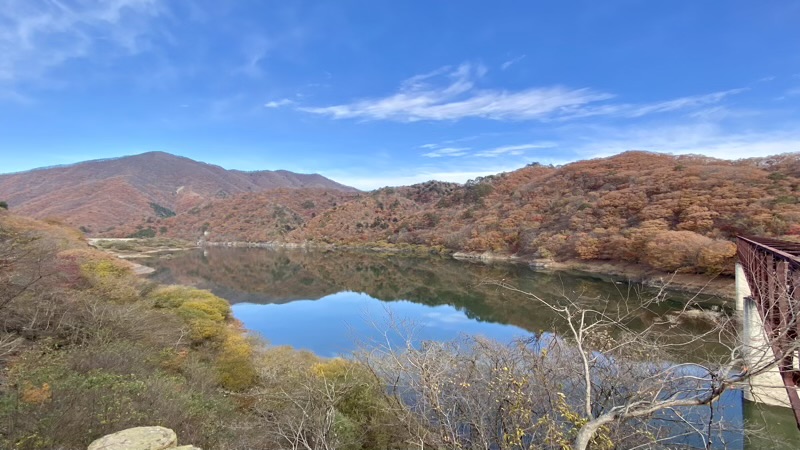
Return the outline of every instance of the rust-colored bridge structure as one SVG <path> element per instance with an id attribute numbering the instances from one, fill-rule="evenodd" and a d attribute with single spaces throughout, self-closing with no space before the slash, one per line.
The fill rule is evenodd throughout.
<path id="1" fill-rule="evenodd" d="M 747 282 L 749 295 L 745 300 L 753 302 L 763 325 L 763 344 L 769 346 L 777 364 L 777 368 L 799 428 L 800 428 L 800 398 L 797 391 L 800 383 L 800 244 L 767 238 L 748 236 L 737 236 L 737 257 Z M 745 320 L 745 329 L 749 325 Z"/>

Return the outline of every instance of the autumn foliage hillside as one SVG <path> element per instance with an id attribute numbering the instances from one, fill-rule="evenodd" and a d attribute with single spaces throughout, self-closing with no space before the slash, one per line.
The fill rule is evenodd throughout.
<path id="1" fill-rule="evenodd" d="M 738 233 L 791 237 L 800 235 L 800 154 L 728 162 L 701 156 L 677 156 L 644 152 L 627 152 L 613 157 L 582 161 L 558 167 L 533 164 L 519 170 L 474 180 L 464 185 L 432 181 L 408 187 L 384 188 L 368 193 L 337 193 L 321 190 L 300 190 L 241 195 L 205 204 L 199 211 L 160 221 L 155 225 L 168 227 L 165 233 L 194 239 L 207 230 L 211 241 L 274 241 L 377 245 L 416 244 L 450 251 L 489 252 L 535 258 L 602 260 L 642 263 L 659 270 L 716 273 L 730 270 L 734 249 L 731 239 Z"/>
<path id="2" fill-rule="evenodd" d="M 251 242 L 284 241 L 292 231 L 304 227 L 307 222 L 323 211 L 328 211 L 355 198 L 358 194 L 335 189 L 292 189 L 282 188 L 259 193 L 240 194 L 226 199 L 217 199 L 206 201 L 175 217 L 156 219 L 150 218 L 144 221 L 115 229 L 104 235 L 120 237 L 135 235 L 176 237 L 194 240 L 203 236 L 207 230 L 212 241 L 246 241 Z"/>
<path id="3" fill-rule="evenodd" d="M 491 252 L 560 259 L 569 258 L 612 260 L 644 263 L 661 270 L 725 271 L 734 252 L 730 239 L 738 233 L 781 236 L 800 234 L 800 180 L 797 176 L 798 156 L 732 162 L 697 156 L 675 156 L 642 152 L 628 152 L 613 157 L 578 162 L 557 168 L 534 165 L 512 172 L 477 180 L 458 187 L 439 183 L 427 183 L 409 188 L 379 190 L 313 219 L 302 232 L 302 238 L 349 242 L 386 240 L 391 243 L 408 243 L 441 246 L 454 251 Z"/>
<path id="4" fill-rule="evenodd" d="M 355 192 L 356 190 L 316 174 L 300 174 L 282 170 L 243 172 L 224 168 L 161 152 L 148 152 L 143 154 L 40 169 L 24 172 L 0 175 L 0 200 L 5 201 L 15 213 L 41 219 L 53 218 L 91 234 L 109 233 L 130 223 L 169 217 L 189 210 L 212 199 L 226 198 L 239 193 L 262 192 L 274 189 L 291 189 L 314 188 Z"/>
<path id="5" fill-rule="evenodd" d="M 136 276 L 129 263 L 87 246 L 80 231 L 52 222 L 42 222 L 14 215 L 0 207 L 0 448 L 23 450 L 81 450 L 101 436 L 131 427 L 156 424 L 175 430 L 181 441 L 196 443 L 207 449 L 237 449 L 286 448 L 286 426 L 300 427 L 302 436 L 312 435 L 318 423 L 330 424 L 324 429 L 342 445 L 328 448 L 368 449 L 393 449 L 392 443 L 408 440 L 384 401 L 382 384 L 358 363 L 337 358 L 323 360 L 307 352 L 258 344 L 247 336 L 233 318 L 230 303 L 210 292 L 184 286 L 161 286 Z"/>

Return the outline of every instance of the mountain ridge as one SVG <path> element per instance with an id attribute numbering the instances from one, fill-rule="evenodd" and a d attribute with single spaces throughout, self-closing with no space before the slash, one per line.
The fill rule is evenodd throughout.
<path id="1" fill-rule="evenodd" d="M 410 186 L 380 188 L 370 192 L 326 197 L 311 190 L 281 191 L 239 194 L 226 199 L 214 199 L 189 212 L 128 228 L 122 235 L 143 229 L 162 230 L 168 236 L 222 242 L 313 242 L 338 245 L 392 246 L 419 245 L 446 251 L 515 255 L 526 258 L 602 260 L 640 264 L 667 272 L 682 271 L 709 273 L 729 272 L 736 247 L 729 241 L 738 233 L 777 236 L 800 240 L 800 153 L 732 161 L 697 155 L 676 156 L 650 152 L 632 151 L 604 158 L 580 161 L 556 167 L 531 164 L 515 171 L 483 177 L 464 184 L 431 181 Z"/>
<path id="2" fill-rule="evenodd" d="M 224 198 L 238 193 L 257 192 L 279 188 L 317 188 L 348 192 L 358 191 L 317 174 L 301 174 L 283 170 L 242 171 L 225 169 L 219 166 L 164 152 L 148 152 L 142 154 L 88 161 L 68 165 L 35 169 L 27 171 L 0 175 L 0 197 L 20 214 L 38 218 L 55 218 L 86 231 L 97 232 L 134 222 L 172 215 L 185 211 L 210 198 Z"/>
<path id="3" fill-rule="evenodd" d="M 314 186 L 313 181 L 303 185 L 289 172 L 238 172 L 203 163 L 193 173 L 229 173 L 226 183 L 186 183 L 187 174 L 158 167 L 154 171 L 135 172 L 142 180 L 118 169 L 115 176 L 100 177 L 69 187 L 82 202 L 74 206 L 72 226 L 82 225 L 85 233 L 103 237 L 162 236 L 214 242 L 273 242 L 369 246 L 422 246 L 445 252 L 489 253 L 532 258 L 610 261 L 638 264 L 666 272 L 683 271 L 712 274 L 729 272 L 736 249 L 730 241 L 737 234 L 755 234 L 800 240 L 800 152 L 731 161 L 699 155 L 675 155 L 640 151 L 630 151 L 608 157 L 579 161 L 559 166 L 531 164 L 517 170 L 478 178 L 463 184 L 431 181 L 409 186 L 387 187 L 368 192 Z M 168 198 L 143 195 L 137 187 L 152 180 L 153 172 L 171 180 Z M 26 203 L 39 217 L 58 215 L 50 197 Z M 170 156 L 158 153 L 141 157 L 152 164 Z M 278 179 L 294 186 L 271 188 Z M 0 200 L 5 195 L 0 175 Z M 11 207 L 24 214 L 24 207 L 17 208 L 11 201 Z"/>

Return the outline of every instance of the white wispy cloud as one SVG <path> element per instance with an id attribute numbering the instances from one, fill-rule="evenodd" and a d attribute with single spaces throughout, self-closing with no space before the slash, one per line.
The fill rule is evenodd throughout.
<path id="1" fill-rule="evenodd" d="M 513 65 L 523 60 L 526 56 L 527 55 L 521 55 L 519 56 L 511 59 L 504 62 L 501 66 L 501 70 L 506 70 L 512 66 Z"/>
<path id="2" fill-rule="evenodd" d="M 107 57 L 136 54 L 153 47 L 151 19 L 164 13 L 162 6 L 157 0 L 121 0 L 98 2 L 78 2 L 31 0 L 7 0 L 0 9 L 0 86 L 17 86 L 27 83 L 45 84 L 49 87 L 57 87 L 65 82 L 60 79 L 45 79 L 48 71 L 74 59 Z"/>
<path id="3" fill-rule="evenodd" d="M 265 74 L 268 60 L 276 55 L 294 52 L 298 54 L 308 37 L 308 32 L 305 27 L 291 21 L 289 26 L 278 30 L 273 30 L 272 34 L 259 33 L 243 37 L 240 50 L 242 62 L 232 70 L 234 74 L 241 74 L 253 78 L 260 78 Z"/>
<path id="4" fill-rule="evenodd" d="M 606 116 L 630 118 L 639 118 L 647 115 L 694 109 L 716 104 L 729 96 L 741 93 L 747 90 L 746 88 L 738 88 L 707 94 L 681 97 L 676 99 L 646 104 L 637 104 L 623 103 L 584 107 L 567 113 L 559 118 L 564 120 L 597 116 Z"/>
<path id="5" fill-rule="evenodd" d="M 520 91 L 513 91 L 477 88 L 475 83 L 487 73 L 485 66 L 466 63 L 454 68 L 444 67 L 429 73 L 413 77 L 403 82 L 398 93 L 386 97 L 362 100 L 353 103 L 321 107 L 305 107 L 300 109 L 307 112 L 329 116 L 336 119 L 346 119 L 350 118 L 410 122 L 425 120 L 455 120 L 472 117 L 500 120 L 519 120 L 543 118 L 583 106 L 593 102 L 610 99 L 612 95 L 583 88 L 575 89 L 559 86 L 533 88 Z M 441 79 L 447 80 L 444 84 L 433 82 Z"/>
<path id="6" fill-rule="evenodd" d="M 424 166 L 408 168 L 399 174 L 395 171 L 361 176 L 351 173 L 328 174 L 333 179 L 364 190 L 369 190 L 384 186 L 402 186 L 433 180 L 463 183 L 469 179 L 516 170 L 533 161 L 542 163 L 559 165 L 590 158 L 605 157 L 632 150 L 640 150 L 676 154 L 696 154 L 731 160 L 800 151 L 800 126 L 787 125 L 769 130 L 735 132 L 717 123 L 709 122 L 702 123 L 688 122 L 677 124 L 667 121 L 660 124 L 643 124 L 639 126 L 601 126 L 576 123 L 558 128 L 552 141 L 538 141 L 515 145 L 506 145 L 478 151 L 463 150 L 468 154 L 456 159 L 447 159 L 445 164 L 437 166 Z M 429 147 L 435 146 L 432 151 L 451 148 L 441 144 L 424 144 Z M 527 152 L 538 149 L 542 152 Z"/>
<path id="7" fill-rule="evenodd" d="M 483 157 L 496 157 L 506 155 L 518 156 L 524 154 L 526 150 L 537 149 L 544 149 L 556 147 L 558 146 L 555 142 L 541 142 L 537 143 L 533 143 L 517 145 L 508 145 L 485 150 L 475 153 L 474 156 Z"/>
<path id="8" fill-rule="evenodd" d="M 626 113 L 627 117 L 639 117 L 650 114 L 668 112 L 704 106 L 717 103 L 729 96 L 741 93 L 747 90 L 746 88 L 738 88 L 702 95 L 681 97 L 677 99 L 650 104 L 633 106 L 629 112 Z"/>
<path id="9" fill-rule="evenodd" d="M 233 72 L 255 78 L 261 77 L 263 74 L 262 64 L 266 59 L 269 54 L 276 46 L 276 42 L 273 40 L 261 35 L 255 35 L 247 38 L 243 44 L 242 52 L 244 61 L 238 67 L 234 68 Z"/>
<path id="10" fill-rule="evenodd" d="M 444 147 L 442 148 L 438 148 L 430 152 L 422 154 L 423 156 L 431 158 L 446 157 L 454 157 L 467 155 L 470 148 L 466 147 Z"/>
<path id="11" fill-rule="evenodd" d="M 485 66 L 465 63 L 457 67 L 446 66 L 424 74 L 412 77 L 402 82 L 398 92 L 389 96 L 360 100 L 350 103 L 328 106 L 298 108 L 303 111 L 339 119 L 387 120 L 402 122 L 456 120 L 468 118 L 480 118 L 494 120 L 538 120 L 542 121 L 559 120 L 571 120 L 596 116 L 638 118 L 649 115 L 696 109 L 716 104 L 728 97 L 742 92 L 747 89 L 734 89 L 643 104 L 608 102 L 614 98 L 613 94 L 585 88 L 571 88 L 563 86 L 534 87 L 517 91 L 479 88 L 478 84 L 487 72 Z"/>
<path id="12" fill-rule="evenodd" d="M 285 98 L 283 99 L 270 101 L 264 104 L 265 109 L 266 108 L 280 108 L 280 107 L 289 105 L 294 104 L 294 101 L 290 99 Z"/>

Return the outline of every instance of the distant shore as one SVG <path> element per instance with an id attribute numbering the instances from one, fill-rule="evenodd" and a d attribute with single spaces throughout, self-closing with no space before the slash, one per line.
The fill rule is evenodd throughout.
<path id="1" fill-rule="evenodd" d="M 633 263 L 614 261 L 589 261 L 573 259 L 560 261 L 522 257 L 489 252 L 452 252 L 442 248 L 408 244 L 392 245 L 368 243 L 360 244 L 335 244 L 309 241 L 300 243 L 282 242 L 254 242 L 232 241 L 223 242 L 207 241 L 193 242 L 177 240 L 118 238 L 89 238 L 89 245 L 102 249 L 130 262 L 137 274 L 146 275 L 153 272 L 152 268 L 136 263 L 133 259 L 161 256 L 170 253 L 205 247 L 266 248 L 278 248 L 334 251 L 339 250 L 365 251 L 386 254 L 420 256 L 429 256 L 434 255 L 485 264 L 498 263 L 523 264 L 536 271 L 556 272 L 563 271 L 589 274 L 614 281 L 621 281 L 641 283 L 650 286 L 659 286 L 668 285 L 671 289 L 694 293 L 701 293 L 732 300 L 734 296 L 734 283 L 730 277 L 713 277 L 697 274 L 678 273 L 674 274 L 662 272 Z"/>
<path id="2" fill-rule="evenodd" d="M 295 243 L 275 242 L 203 242 L 201 246 L 214 247 L 264 248 L 279 248 L 321 250 L 335 250 L 339 249 L 365 251 L 390 254 L 400 254 L 420 256 L 435 255 L 466 261 L 485 263 L 500 263 L 523 264 L 529 266 L 532 270 L 552 272 L 565 271 L 580 272 L 614 280 L 640 283 L 650 286 L 661 286 L 668 285 L 671 289 L 694 293 L 701 293 L 733 300 L 735 292 L 733 280 L 727 276 L 713 277 L 699 274 L 673 273 L 662 272 L 633 263 L 614 261 L 588 261 L 573 259 L 561 261 L 521 257 L 514 255 L 507 255 L 489 252 L 451 252 L 440 248 L 409 244 L 395 246 L 366 244 L 336 244 L 312 242 Z"/>
<path id="3" fill-rule="evenodd" d="M 140 258 L 147 258 L 192 249 L 200 247 L 187 241 L 144 238 L 87 238 L 86 240 L 89 246 L 102 250 L 128 262 L 136 275 L 147 275 L 156 271 L 152 268 L 138 263 L 132 260 Z"/>

